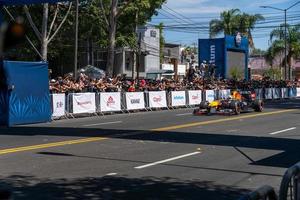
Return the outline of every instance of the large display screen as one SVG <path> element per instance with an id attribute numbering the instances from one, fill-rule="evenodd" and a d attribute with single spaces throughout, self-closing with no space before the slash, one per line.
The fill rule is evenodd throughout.
<path id="1" fill-rule="evenodd" d="M 244 79 L 245 77 L 245 53 L 241 52 L 227 51 L 227 66 L 226 77 L 229 78 L 235 78 Z M 238 76 L 236 77 L 233 76 Z"/>

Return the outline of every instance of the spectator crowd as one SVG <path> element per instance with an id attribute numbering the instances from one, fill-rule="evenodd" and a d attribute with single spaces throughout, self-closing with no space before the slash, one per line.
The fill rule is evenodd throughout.
<path id="1" fill-rule="evenodd" d="M 171 91 L 194 90 L 210 90 L 233 89 L 242 89 L 249 90 L 261 88 L 268 88 L 272 87 L 277 88 L 295 87 L 300 87 L 300 82 L 296 80 L 292 81 L 276 80 L 271 80 L 270 78 L 266 77 L 261 80 L 249 80 L 251 81 L 243 80 L 238 81 L 231 79 L 217 79 L 209 78 L 197 77 L 190 78 L 188 75 L 185 79 L 176 81 L 172 79 L 152 80 L 148 79 L 132 80 L 126 78 L 126 76 L 117 76 L 113 78 L 108 78 L 108 77 L 96 79 L 92 79 L 83 73 L 81 73 L 76 80 L 71 73 L 63 77 L 57 77 L 57 79 L 50 79 L 50 89 L 51 93 L 68 93 L 91 92 L 126 92 L 149 91 Z"/>

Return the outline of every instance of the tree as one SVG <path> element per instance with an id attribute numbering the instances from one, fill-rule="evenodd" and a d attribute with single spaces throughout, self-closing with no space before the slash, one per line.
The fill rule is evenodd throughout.
<path id="1" fill-rule="evenodd" d="M 36 36 L 40 42 L 41 46 L 40 54 L 41 54 L 43 62 L 48 60 L 47 54 L 48 56 L 48 46 L 51 41 L 52 41 L 59 31 L 63 25 L 67 18 L 70 12 L 72 5 L 72 3 L 70 3 L 66 13 L 59 24 L 57 21 L 56 21 L 59 15 L 60 9 L 60 5 L 62 4 L 56 4 L 55 6 L 52 20 L 49 27 L 48 21 L 49 23 L 49 4 L 47 4 L 49 3 L 43 4 L 43 9 L 42 22 L 41 31 L 39 30 L 30 13 L 29 8 L 28 6 L 24 6 L 24 10 L 27 18 Z"/>
<path id="2" fill-rule="evenodd" d="M 252 35 L 252 31 L 253 31 L 258 21 L 264 20 L 264 18 L 262 15 L 258 14 L 251 15 L 246 13 L 240 13 L 240 9 L 232 9 L 228 11 L 223 11 L 220 16 L 220 20 L 218 19 L 211 20 L 210 25 L 210 37 L 213 38 L 222 33 L 226 35 L 233 35 L 237 33 L 235 32 L 240 32 L 243 36 L 248 37 L 250 46 L 252 48 L 254 48 L 254 44 Z"/>
<path id="3" fill-rule="evenodd" d="M 106 23 L 108 23 L 108 50 L 107 71 L 108 75 L 112 75 L 113 73 L 114 59 L 115 49 L 117 42 L 116 37 L 118 37 L 124 41 L 124 36 L 122 31 L 127 30 L 127 34 L 125 34 L 125 40 L 128 39 L 132 45 L 136 44 L 136 36 L 134 40 L 132 36 L 135 36 L 135 28 L 136 24 L 142 25 L 150 19 L 155 14 L 157 14 L 156 9 L 160 8 L 161 6 L 166 0 L 131 0 L 120 2 L 120 4 L 118 0 L 108 0 L 104 1 L 100 0 L 100 5 L 103 11 L 104 16 Z M 106 11 L 109 10 L 109 12 Z"/>
<path id="4" fill-rule="evenodd" d="M 293 59 L 298 58 L 300 57 L 300 24 L 294 26 L 288 25 L 287 26 L 287 58 L 287 62 L 290 67 L 293 63 Z M 280 27 L 273 30 L 270 35 L 270 39 L 272 43 L 268 50 L 269 61 L 273 63 L 273 59 L 282 55 L 284 55 L 285 47 L 284 34 L 285 36 L 285 26 L 283 23 Z M 282 66 L 283 66 L 285 62 L 285 57 L 282 62 Z"/>

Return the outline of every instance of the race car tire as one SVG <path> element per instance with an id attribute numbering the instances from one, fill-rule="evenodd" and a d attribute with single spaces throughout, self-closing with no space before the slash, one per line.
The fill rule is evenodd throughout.
<path id="1" fill-rule="evenodd" d="M 237 115 L 239 115 L 241 112 L 241 107 L 238 101 L 231 101 L 230 104 L 230 109 L 232 109 L 233 113 Z"/>
<path id="2" fill-rule="evenodd" d="M 254 108 L 255 112 L 262 112 L 263 110 L 263 102 L 260 100 L 256 100 L 254 103 Z"/>

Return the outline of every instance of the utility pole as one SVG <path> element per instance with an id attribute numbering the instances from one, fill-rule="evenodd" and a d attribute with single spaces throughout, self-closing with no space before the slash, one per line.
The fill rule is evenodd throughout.
<path id="1" fill-rule="evenodd" d="M 139 85 L 139 76 L 141 61 L 141 53 L 142 55 L 141 50 L 142 36 L 140 31 L 138 41 L 138 51 L 137 66 L 137 82 Z"/>
<path id="2" fill-rule="evenodd" d="M 138 63 L 137 58 L 137 51 L 135 50 L 134 50 L 133 54 L 134 53 L 133 57 L 134 59 L 132 69 L 132 80 L 135 80 L 135 71 L 137 68 L 137 61 Z M 135 31 L 137 38 L 138 36 L 138 11 L 136 12 L 135 21 L 136 19 L 135 24 Z"/>
<path id="3" fill-rule="evenodd" d="M 76 14 L 75 19 L 76 17 L 75 22 L 75 47 L 74 64 L 74 75 L 75 79 L 77 78 L 78 62 L 78 37 L 79 21 L 79 0 L 76 0 Z"/>

